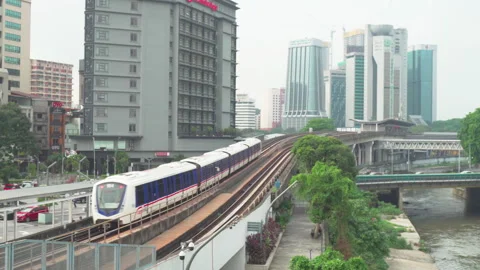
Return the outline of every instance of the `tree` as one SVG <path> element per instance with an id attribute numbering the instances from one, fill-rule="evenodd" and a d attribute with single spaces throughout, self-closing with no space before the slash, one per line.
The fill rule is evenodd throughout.
<path id="1" fill-rule="evenodd" d="M 183 154 L 178 154 L 174 156 L 172 161 L 180 161 L 186 158 L 185 157 Z"/>
<path id="2" fill-rule="evenodd" d="M 463 149 L 468 150 L 466 151 L 471 151 L 472 161 L 473 163 L 478 164 L 480 161 L 480 108 L 478 108 L 473 112 L 469 113 L 463 120 L 462 122 L 460 131 L 458 135 L 462 145 Z"/>
<path id="3" fill-rule="evenodd" d="M 328 248 L 325 252 L 311 260 L 304 256 L 296 256 L 291 259 L 289 267 L 290 270 L 366 270 L 368 269 L 367 265 L 363 259 L 359 257 L 350 258 L 348 261 L 345 261 L 341 253 L 330 248 Z"/>
<path id="4" fill-rule="evenodd" d="M 37 165 L 33 163 L 29 163 L 27 167 L 28 176 L 29 178 L 33 178 L 37 177 Z"/>
<path id="5" fill-rule="evenodd" d="M 16 179 L 20 178 L 20 173 L 19 175 L 18 167 L 11 163 L 9 164 L 3 164 L 0 169 L 0 177 L 2 180 L 4 184 L 5 184 L 9 183 L 9 179 L 12 178 L 16 178 Z"/>
<path id="6" fill-rule="evenodd" d="M 300 163 L 300 168 L 305 172 L 309 172 L 318 160 L 319 161 L 327 164 L 336 166 L 341 169 L 344 175 L 352 179 L 356 176 L 358 172 L 356 166 L 355 159 L 350 149 L 339 140 L 333 137 L 325 137 L 314 135 L 307 135 L 298 140 L 293 146 L 292 151 Z"/>
<path id="7" fill-rule="evenodd" d="M 442 121 L 437 121 L 433 122 L 430 126 L 431 131 L 434 132 L 457 132 L 461 129 L 462 125 L 462 119 L 458 118 L 453 118 L 455 119 L 451 119 Z"/>
<path id="8" fill-rule="evenodd" d="M 314 118 L 316 119 L 309 120 L 309 121 L 305 127 L 300 131 L 304 132 L 308 132 L 311 127 L 313 131 L 333 130 L 335 130 L 335 126 L 333 120 L 329 118 Z"/>
<path id="9" fill-rule="evenodd" d="M 317 162 L 310 173 L 297 175 L 292 178 L 292 182 L 297 181 L 298 188 L 297 193 L 300 198 L 306 200 L 309 204 L 308 214 L 310 219 L 316 226 L 315 232 L 317 232 L 321 222 L 329 219 L 338 230 L 336 249 L 341 251 L 345 258 L 349 258 L 351 254 L 350 245 L 348 239 L 348 220 L 350 216 L 351 207 L 349 199 L 350 193 L 356 188 L 353 181 L 343 175 L 341 170 L 335 166 L 331 166 L 321 162 Z"/>
<path id="10" fill-rule="evenodd" d="M 116 152 L 115 158 L 116 162 L 116 167 L 117 171 L 114 173 L 122 173 L 127 171 L 129 163 L 129 158 L 128 154 L 124 151 L 118 151 L 120 152 Z"/>
<path id="11" fill-rule="evenodd" d="M 30 130 L 31 126 L 30 120 L 23 114 L 19 106 L 13 103 L 8 103 L 8 104 L 0 106 L 0 149 L 4 151 L 11 151 L 17 157 L 19 154 L 30 155 L 36 154 L 38 151 L 33 134 Z"/>
<path id="12" fill-rule="evenodd" d="M 409 132 L 413 134 L 422 134 L 426 132 L 428 132 L 432 129 L 428 126 L 422 125 L 416 125 L 418 126 L 413 126 L 409 128 Z"/>
<path id="13" fill-rule="evenodd" d="M 87 159 L 83 161 L 82 160 L 81 165 L 80 165 L 80 161 L 85 157 L 83 154 L 75 154 L 65 158 L 64 162 L 65 170 L 71 172 L 77 172 L 79 168 L 79 165 L 81 166 L 80 169 L 81 171 L 85 171 L 89 169 L 90 165 Z"/>

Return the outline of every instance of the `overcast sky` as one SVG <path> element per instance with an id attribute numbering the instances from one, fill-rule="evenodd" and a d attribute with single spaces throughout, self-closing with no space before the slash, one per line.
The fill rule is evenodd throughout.
<path id="1" fill-rule="evenodd" d="M 287 50 L 289 41 L 306 37 L 317 38 L 329 41 L 331 28 L 344 26 L 347 31 L 358 28 L 364 28 L 364 24 L 391 24 L 398 28 L 407 28 L 409 33 L 409 44 L 438 44 L 438 119 L 447 119 L 462 116 L 478 107 L 480 95 L 476 92 L 480 86 L 475 80 L 479 76 L 480 50 L 479 20 L 480 0 L 339 0 L 329 1 L 307 0 L 239 0 L 238 25 L 238 87 L 240 92 L 246 92 L 257 100 L 257 106 L 261 107 L 265 91 L 270 88 L 284 86 L 286 81 Z M 75 88 L 74 104 L 78 102 L 78 62 L 83 56 L 84 0 L 52 0 L 42 1 L 36 0 L 32 5 L 32 38 L 31 57 L 48 60 L 75 64 L 74 76 Z"/>

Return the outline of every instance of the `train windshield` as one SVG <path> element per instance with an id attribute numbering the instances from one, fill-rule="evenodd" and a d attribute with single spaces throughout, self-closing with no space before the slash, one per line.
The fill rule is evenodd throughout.
<path id="1" fill-rule="evenodd" d="M 126 189 L 125 185 L 117 183 L 105 183 L 97 186 L 97 199 L 98 209 L 107 213 L 104 214 L 113 214 L 117 213 L 121 205 L 124 195 Z"/>

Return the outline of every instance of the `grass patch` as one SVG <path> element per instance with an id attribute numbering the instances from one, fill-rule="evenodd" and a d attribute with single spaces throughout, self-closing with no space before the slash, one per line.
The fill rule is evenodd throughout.
<path id="1" fill-rule="evenodd" d="M 431 249 L 427 246 L 423 240 L 420 240 L 419 245 L 419 250 L 425 253 L 430 253 L 431 251 Z"/>
<path id="2" fill-rule="evenodd" d="M 403 226 L 393 224 L 387 221 L 381 219 L 380 224 L 383 232 L 386 233 L 387 237 L 387 243 L 389 248 L 400 249 L 412 250 L 413 248 L 410 243 L 408 243 L 405 239 L 401 237 L 401 233 L 406 232 L 407 228 Z"/>
<path id="3" fill-rule="evenodd" d="M 386 203 L 379 201 L 378 203 L 378 207 L 374 209 L 378 215 L 387 216 L 396 216 L 402 214 L 403 212 L 394 205 L 387 203 Z"/>

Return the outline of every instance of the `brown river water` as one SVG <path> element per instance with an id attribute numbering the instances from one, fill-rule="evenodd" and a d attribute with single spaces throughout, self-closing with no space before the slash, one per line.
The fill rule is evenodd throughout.
<path id="1" fill-rule="evenodd" d="M 424 189 L 420 190 L 407 190 L 403 192 L 404 205 L 404 209 L 413 224 L 416 228 L 421 238 L 431 250 L 430 253 L 435 260 L 437 267 L 441 270 L 459 270 L 480 269 L 480 210 L 476 213 L 467 213 L 465 210 L 465 201 L 453 195 L 452 189 Z"/>

